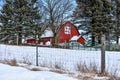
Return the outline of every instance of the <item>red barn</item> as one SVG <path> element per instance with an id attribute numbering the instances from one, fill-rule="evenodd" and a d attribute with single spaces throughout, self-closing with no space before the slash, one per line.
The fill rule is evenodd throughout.
<path id="1" fill-rule="evenodd" d="M 81 36 L 80 38 L 80 34 L 78 30 L 75 25 L 68 21 L 69 22 L 64 23 L 66 24 L 61 25 L 60 29 L 57 34 L 57 40 L 58 44 L 69 43 L 72 37 L 77 36 L 78 36 L 78 39 L 77 37 L 76 42 L 81 42 L 79 43 L 84 44 L 85 43 L 85 39 Z M 50 30 L 47 30 L 46 33 L 48 34 L 44 34 L 47 36 L 42 37 L 44 36 L 41 36 L 41 40 L 38 41 L 39 45 L 44 45 L 42 46 L 50 45 L 54 44 L 55 40 L 54 42 L 53 36 L 48 36 L 53 33 L 50 32 Z M 28 39 L 27 42 L 29 44 L 35 44 L 36 42 L 36 40 L 34 39 Z"/>
<path id="2" fill-rule="evenodd" d="M 69 43 L 70 39 L 75 36 L 79 36 L 80 34 L 78 31 L 78 30 L 75 25 L 68 21 L 69 22 L 67 22 L 61 26 L 61 27 L 57 35 L 58 40 L 58 44 L 67 43 Z M 81 43 L 82 42 L 83 45 L 85 43 L 83 42 L 85 41 L 80 41 L 84 39 L 79 39 L 81 40 L 76 40 L 76 41 Z M 82 36 L 82 38 L 83 38 L 83 37 Z"/>

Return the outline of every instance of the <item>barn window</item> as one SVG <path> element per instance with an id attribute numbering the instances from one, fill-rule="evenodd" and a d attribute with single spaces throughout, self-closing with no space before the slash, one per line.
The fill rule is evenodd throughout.
<path id="1" fill-rule="evenodd" d="M 71 34 L 71 30 L 69 26 L 65 26 L 64 29 L 64 33 L 67 34 Z"/>

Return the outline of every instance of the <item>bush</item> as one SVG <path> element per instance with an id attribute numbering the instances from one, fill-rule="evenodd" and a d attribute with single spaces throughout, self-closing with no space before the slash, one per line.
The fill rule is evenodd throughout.
<path id="1" fill-rule="evenodd" d="M 108 51 L 120 51 L 120 45 L 114 44 L 110 44 L 112 45 L 107 45 L 106 48 Z"/>
<path id="2" fill-rule="evenodd" d="M 88 72 L 91 73 L 99 73 L 99 71 L 97 69 L 97 64 L 93 63 L 90 63 L 88 67 L 87 65 L 84 61 L 84 63 L 81 63 L 77 64 L 77 70 L 81 72 L 88 73 Z"/>
<path id="3" fill-rule="evenodd" d="M 18 66 L 16 59 L 11 59 L 13 60 L 5 60 L 1 61 L 1 63 L 6 64 L 13 66 Z"/>
<path id="4" fill-rule="evenodd" d="M 32 68 L 29 70 L 34 71 L 42 71 L 38 68 Z"/>

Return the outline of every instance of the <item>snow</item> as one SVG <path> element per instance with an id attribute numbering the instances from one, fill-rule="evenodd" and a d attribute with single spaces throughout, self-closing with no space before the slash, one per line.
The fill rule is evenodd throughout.
<path id="1" fill-rule="evenodd" d="M 70 41 L 76 41 L 79 37 L 80 36 L 73 36 Z"/>
<path id="2" fill-rule="evenodd" d="M 50 46 L 51 44 L 50 40 L 49 42 L 48 40 L 45 44 L 46 46 Z"/>
<path id="3" fill-rule="evenodd" d="M 41 35 L 41 38 L 48 37 L 53 37 L 53 33 L 52 30 L 48 29 L 44 30 L 46 31 Z"/>
<path id="4" fill-rule="evenodd" d="M 3 64 L 0 63 L 0 80 L 78 80 L 71 77 L 69 77 L 66 75 L 56 73 L 47 71 L 31 71 L 27 69 L 20 67 L 15 67 Z"/>
<path id="5" fill-rule="evenodd" d="M 100 70 L 101 64 L 101 51 L 97 50 L 99 51 L 83 50 L 71 50 L 67 49 L 51 48 L 40 47 L 38 48 L 38 52 L 39 58 L 38 56 L 39 61 L 38 61 L 40 66 L 45 66 L 55 68 L 55 65 L 59 65 L 64 69 L 68 71 L 75 72 L 73 71 L 77 71 L 77 64 L 83 63 L 83 64 L 85 63 L 88 67 L 92 63 L 97 66 L 97 69 Z M 34 66 L 36 63 L 36 47 L 30 46 L 21 46 L 5 45 L 1 44 L 0 47 L 0 59 L 2 60 L 7 59 L 12 60 L 10 59 L 15 59 L 19 62 L 26 62 L 30 63 L 29 62 L 33 64 Z M 114 74 L 114 73 L 120 76 L 120 52 L 110 51 L 106 51 L 106 70 L 111 73 Z"/>
<path id="6" fill-rule="evenodd" d="M 4 24 L 0 23 L 0 27 L 1 26 Z"/>

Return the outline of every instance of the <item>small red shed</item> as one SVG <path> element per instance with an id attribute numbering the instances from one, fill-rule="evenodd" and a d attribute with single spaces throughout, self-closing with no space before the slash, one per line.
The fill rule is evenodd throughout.
<path id="1" fill-rule="evenodd" d="M 53 37 L 43 37 L 45 38 L 41 38 L 40 43 L 40 45 L 49 46 L 53 44 L 54 42 L 54 41 Z"/>
<path id="2" fill-rule="evenodd" d="M 43 37 L 45 38 L 40 38 L 42 39 L 38 40 L 38 45 L 45 46 L 49 46 L 53 44 L 54 42 L 54 41 L 53 37 Z M 26 42 L 27 44 L 34 45 L 36 44 L 36 39 L 32 38 L 31 39 L 27 39 Z"/>

